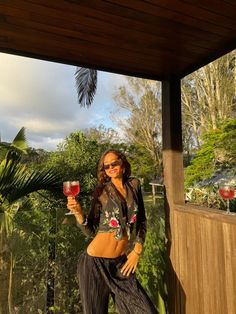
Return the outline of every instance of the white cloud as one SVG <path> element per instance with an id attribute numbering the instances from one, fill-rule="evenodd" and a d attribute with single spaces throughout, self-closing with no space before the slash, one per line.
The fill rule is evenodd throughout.
<path id="1" fill-rule="evenodd" d="M 30 145 L 31 147 L 36 148 L 41 148 L 46 147 L 48 151 L 53 150 L 55 150 L 59 143 L 63 142 L 64 138 L 60 138 L 42 137 L 38 137 L 40 138 L 32 139 L 31 138 Z"/>

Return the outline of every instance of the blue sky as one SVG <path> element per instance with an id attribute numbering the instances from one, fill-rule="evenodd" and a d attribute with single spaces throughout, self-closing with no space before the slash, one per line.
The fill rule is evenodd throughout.
<path id="1" fill-rule="evenodd" d="M 125 84 L 125 76 L 103 72 L 98 72 L 98 86 L 96 96 L 90 109 L 82 108 L 78 105 L 74 79 L 75 67 L 67 65 L 23 57 L 0 53 L 0 132 L 2 141 L 11 141 L 22 126 L 26 127 L 27 137 L 29 145 L 36 148 L 43 148 L 47 150 L 52 150 L 56 149 L 58 143 L 73 131 L 91 127 L 95 127 L 102 124 L 120 131 L 118 127 L 111 118 L 111 114 L 116 108 L 112 96 L 116 89 L 120 86 Z"/>

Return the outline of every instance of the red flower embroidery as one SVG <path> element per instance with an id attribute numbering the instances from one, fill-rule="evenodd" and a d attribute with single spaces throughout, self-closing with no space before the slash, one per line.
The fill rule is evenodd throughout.
<path id="1" fill-rule="evenodd" d="M 109 225 L 114 228 L 118 226 L 118 224 L 119 224 L 117 219 L 113 217 L 113 218 L 110 219 Z"/>
<path id="2" fill-rule="evenodd" d="M 137 215 L 136 214 L 132 216 L 130 221 L 131 223 L 135 223 L 137 219 Z"/>

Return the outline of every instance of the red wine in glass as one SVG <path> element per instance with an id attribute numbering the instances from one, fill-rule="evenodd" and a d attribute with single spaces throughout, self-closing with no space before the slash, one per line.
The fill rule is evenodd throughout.
<path id="1" fill-rule="evenodd" d="M 223 185 L 219 187 L 219 193 L 221 197 L 225 200 L 226 200 L 227 204 L 227 214 L 231 213 L 230 212 L 229 204 L 229 200 L 234 198 L 235 192 L 234 188 L 231 186 L 227 185 Z"/>
<path id="2" fill-rule="evenodd" d="M 80 192 L 80 185 L 79 181 L 66 181 L 64 182 L 63 183 L 63 191 L 64 195 L 68 197 L 69 196 L 73 197 L 77 196 Z M 72 213 L 70 212 L 65 215 L 71 215 Z"/>

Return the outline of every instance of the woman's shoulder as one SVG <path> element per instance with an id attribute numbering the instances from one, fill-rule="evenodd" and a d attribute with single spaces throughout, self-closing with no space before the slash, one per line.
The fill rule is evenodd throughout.
<path id="1" fill-rule="evenodd" d="M 141 183 L 139 179 L 135 177 L 130 177 L 128 180 L 129 184 L 130 184 L 135 188 L 136 188 L 140 187 Z"/>
<path id="2" fill-rule="evenodd" d="M 93 191 L 93 196 L 95 197 L 99 197 L 102 193 L 104 189 L 104 185 L 98 184 L 100 185 L 96 185 Z"/>

